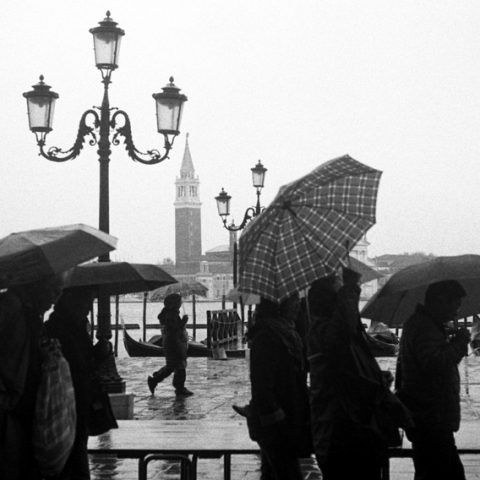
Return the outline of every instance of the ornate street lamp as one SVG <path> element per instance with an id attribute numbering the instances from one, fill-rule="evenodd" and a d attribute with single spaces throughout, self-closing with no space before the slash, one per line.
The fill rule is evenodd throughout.
<path id="1" fill-rule="evenodd" d="M 261 191 L 264 186 L 265 175 L 267 170 L 263 165 L 259 159 L 258 163 L 251 169 L 252 173 L 252 183 L 254 188 L 256 188 L 257 201 L 255 207 L 248 207 L 245 212 L 242 222 L 237 227 L 233 222 L 229 225 L 227 225 L 227 218 L 230 214 L 230 204 L 231 196 L 222 188 L 221 192 L 215 198 L 219 215 L 221 217 L 224 227 L 231 232 L 236 232 L 241 230 L 247 225 L 248 221 L 260 214 L 262 210 L 260 203 L 260 199 Z M 237 243 L 235 238 L 233 249 L 233 281 L 235 287 L 237 283 Z"/>
<path id="2" fill-rule="evenodd" d="M 125 32 L 117 26 L 107 10 L 106 17 L 97 26 L 89 30 L 93 37 L 96 67 L 101 71 L 104 92 L 101 106 L 86 110 L 81 117 L 76 140 L 71 148 L 64 150 L 55 146 L 45 148 L 46 135 L 52 130 L 54 107 L 58 94 L 52 91 L 50 86 L 44 83 L 44 77 L 40 75 L 40 80 L 30 91 L 23 94 L 27 101 L 28 116 L 30 130 L 35 134 L 40 155 L 51 161 L 62 162 L 76 158 L 80 153 L 87 138 L 91 146 L 97 145 L 100 165 L 99 211 L 99 229 L 109 234 L 109 164 L 112 145 L 119 145 L 122 139 L 130 159 L 149 165 L 157 164 L 167 159 L 175 138 L 179 133 L 183 106 L 187 98 L 174 83 L 174 78 L 170 77 L 168 84 L 162 88 L 162 92 L 152 94 L 156 104 L 157 130 L 164 137 L 163 154 L 154 148 L 143 152 L 137 149 L 132 138 L 130 119 L 125 111 L 110 107 L 108 92 L 112 72 L 118 67 L 121 39 Z M 110 299 L 108 295 L 100 293 L 98 300 L 98 325 L 97 338 L 99 343 L 103 343 L 106 351 L 111 351 Z M 108 382 L 109 391 L 113 392 L 124 391 L 124 383 L 120 378 L 116 370 L 114 358 L 111 354 L 110 363 L 103 373 Z M 99 257 L 99 261 L 110 261 L 109 254 Z M 111 115 L 112 110 L 116 111 Z"/>

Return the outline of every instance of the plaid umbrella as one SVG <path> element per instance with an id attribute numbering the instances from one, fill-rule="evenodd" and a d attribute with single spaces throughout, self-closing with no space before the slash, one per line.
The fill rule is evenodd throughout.
<path id="1" fill-rule="evenodd" d="M 255 293 L 273 301 L 281 302 L 292 294 L 306 288 L 315 280 L 330 274 L 338 268 L 340 260 L 345 258 L 349 249 L 354 246 L 375 222 L 376 198 L 381 172 L 357 161 L 346 155 L 322 164 L 310 173 L 282 187 L 273 201 L 263 212 L 252 220 L 239 239 L 240 277 L 238 286 L 240 291 L 247 293 Z"/>

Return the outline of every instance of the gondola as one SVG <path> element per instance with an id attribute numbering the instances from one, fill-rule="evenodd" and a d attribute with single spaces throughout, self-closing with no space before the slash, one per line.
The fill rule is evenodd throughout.
<path id="1" fill-rule="evenodd" d="M 154 335 L 148 342 L 134 340 L 128 333 L 124 327 L 123 329 L 123 335 L 125 350 L 130 357 L 161 357 L 165 356 L 163 348 L 161 345 L 161 335 Z M 191 340 L 189 340 L 187 355 L 189 357 L 212 357 L 213 355 L 212 350 L 208 348 L 204 343 Z M 245 357 L 245 349 L 234 349 L 230 350 L 226 349 L 224 352 L 227 358 L 241 357 Z"/>
<path id="2" fill-rule="evenodd" d="M 146 357 L 151 356 L 156 357 L 160 357 L 164 356 L 164 350 L 160 343 L 161 335 L 156 335 L 146 342 L 142 341 L 136 341 L 130 336 L 125 328 L 123 328 L 123 336 L 125 349 L 130 357 Z M 189 341 L 188 349 L 187 353 L 188 357 L 207 357 L 212 356 L 211 352 L 203 342 Z"/>

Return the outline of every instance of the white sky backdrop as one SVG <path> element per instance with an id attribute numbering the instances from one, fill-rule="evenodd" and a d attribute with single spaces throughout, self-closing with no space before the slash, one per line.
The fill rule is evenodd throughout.
<path id="1" fill-rule="evenodd" d="M 377 223 L 368 234 L 370 256 L 417 251 L 445 255 L 480 252 L 480 2 L 476 0 L 328 0 L 224 0 L 128 1 L 2 0 L 0 22 L 1 95 L 3 110 L 0 120 L 0 237 L 18 230 L 80 222 L 98 226 L 98 165 L 96 148 L 87 146 L 76 160 L 58 164 L 39 157 L 33 134 L 28 130 L 25 99 L 21 96 L 44 74 L 46 82 L 58 93 L 53 132 L 47 136 L 47 146 L 71 147 L 82 111 L 101 103 L 102 91 L 99 71 L 94 67 L 93 42 L 88 29 L 97 25 L 108 9 L 124 31 L 118 70 L 114 72 L 110 92 L 111 106 L 122 108 L 130 115 L 135 143 L 141 151 L 163 145 L 156 131 L 153 93 L 161 90 L 171 74 L 189 100 L 185 106 L 182 128 L 170 159 L 154 167 L 131 162 L 122 146 L 114 147 L 110 165 L 110 230 L 120 241 L 114 258 L 140 262 L 156 262 L 174 255 L 174 181 L 179 172 L 187 131 L 194 164 L 201 183 L 203 250 L 228 242 L 228 233 L 222 229 L 214 198 L 223 186 L 232 196 L 232 217 L 239 223 L 246 208 L 256 202 L 250 170 L 260 158 L 268 170 L 261 203 L 269 203 L 281 185 L 307 173 L 322 162 L 347 153 L 358 160 L 383 171 L 378 200 Z"/>

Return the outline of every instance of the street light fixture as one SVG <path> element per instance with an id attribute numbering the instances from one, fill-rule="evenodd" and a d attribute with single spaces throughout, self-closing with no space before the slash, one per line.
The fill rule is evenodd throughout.
<path id="1" fill-rule="evenodd" d="M 251 169 L 252 173 L 252 183 L 254 188 L 256 188 L 257 201 L 255 207 L 248 207 L 245 212 L 242 222 L 237 227 L 233 222 L 229 225 L 227 225 L 227 218 L 230 214 L 230 204 L 231 196 L 222 188 L 221 192 L 215 198 L 219 215 L 222 220 L 224 228 L 232 232 L 236 232 L 241 230 L 247 225 L 248 221 L 260 214 L 262 210 L 260 203 L 260 199 L 261 191 L 264 186 L 265 175 L 267 170 L 263 165 L 259 159 L 258 163 Z M 237 256 L 238 258 L 236 237 L 233 246 L 233 283 L 235 287 L 237 283 Z"/>
<path id="2" fill-rule="evenodd" d="M 243 220 L 240 225 L 236 226 L 233 222 L 229 225 L 227 225 L 227 218 L 230 214 L 230 203 L 231 197 L 223 188 L 219 194 L 215 199 L 217 203 L 217 207 L 219 215 L 222 219 L 225 228 L 230 231 L 238 231 L 243 229 L 249 220 L 255 217 L 261 212 L 260 199 L 261 191 L 264 186 L 265 175 L 267 170 L 263 165 L 259 159 L 258 163 L 251 169 L 252 173 L 252 183 L 254 188 L 256 188 L 257 202 L 255 207 L 249 207 L 245 212 Z"/>
<path id="3" fill-rule="evenodd" d="M 101 71 L 104 92 L 101 106 L 86 110 L 80 118 L 77 137 L 72 147 L 66 150 L 53 146 L 47 149 L 45 145 L 46 136 L 53 129 L 53 117 L 55 102 L 59 96 L 44 81 L 44 77 L 40 75 L 40 80 L 31 91 L 22 94 L 26 98 L 30 130 L 35 134 L 40 155 L 51 161 L 62 162 L 76 158 L 80 153 L 87 138 L 91 146 L 98 145 L 100 171 L 99 208 L 99 229 L 109 234 L 109 164 L 112 145 L 119 145 L 123 136 L 123 142 L 129 156 L 133 160 L 149 165 L 157 164 L 167 159 L 175 138 L 179 133 L 183 106 L 187 98 L 174 83 L 174 78 L 170 77 L 168 84 L 162 88 L 162 92 L 152 94 L 156 104 L 157 130 L 164 138 L 163 155 L 156 148 L 143 152 L 137 149 L 132 138 L 130 119 L 125 111 L 110 107 L 108 92 L 112 72 L 118 67 L 121 39 L 125 33 L 110 16 L 108 10 L 105 17 L 97 26 L 89 30 L 93 37 L 96 67 Z M 105 348 L 110 350 L 111 327 L 110 320 L 110 299 L 108 295 L 100 293 L 98 300 L 98 326 L 97 337 L 99 342 L 105 343 Z M 111 356 L 110 367 L 106 369 L 105 377 L 110 377 L 108 388 L 110 392 L 124 391 L 124 385 L 117 373 L 113 356 Z M 99 261 L 110 261 L 109 254 L 99 257 Z"/>

